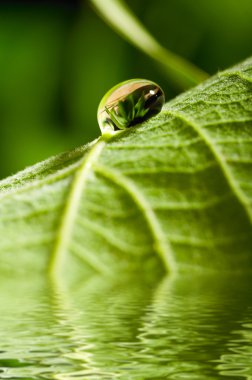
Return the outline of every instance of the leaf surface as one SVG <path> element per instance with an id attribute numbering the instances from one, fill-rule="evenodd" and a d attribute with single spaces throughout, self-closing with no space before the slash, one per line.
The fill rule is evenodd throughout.
<path id="1" fill-rule="evenodd" d="M 0 187 L 1 270 L 24 273 L 49 271 L 54 274 L 70 275 L 97 273 L 111 274 L 138 271 L 144 272 L 206 270 L 243 271 L 251 269 L 252 253 L 252 58 L 243 63 L 216 76 L 190 91 L 183 94 L 167 104 L 159 115 L 138 126 L 116 134 L 109 140 L 101 138 L 88 145 L 38 164 L 2 181 Z"/>

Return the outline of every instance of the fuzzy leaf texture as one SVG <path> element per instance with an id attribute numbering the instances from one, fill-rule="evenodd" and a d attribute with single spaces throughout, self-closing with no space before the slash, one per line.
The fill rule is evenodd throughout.
<path id="1" fill-rule="evenodd" d="M 252 58 L 243 63 L 218 75 L 167 103 L 160 114 L 140 125 L 118 133 L 111 140 L 99 139 L 88 145 L 47 160 L 0 182 L 0 259 L 1 271 L 17 273 L 38 273 L 49 272 L 56 275 L 73 276 L 87 276 L 96 272 L 111 275 L 120 275 L 127 272 L 148 273 L 163 271 L 179 272 L 196 270 L 211 271 L 250 271 L 252 266 Z"/>

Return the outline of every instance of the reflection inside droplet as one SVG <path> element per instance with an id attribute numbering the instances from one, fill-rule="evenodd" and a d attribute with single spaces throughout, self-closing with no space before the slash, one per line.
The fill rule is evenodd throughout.
<path id="1" fill-rule="evenodd" d="M 146 120 L 160 112 L 164 104 L 165 98 L 163 90 L 155 83 L 151 81 L 143 79 L 132 79 L 127 81 L 120 83 L 107 92 L 99 104 L 97 115 L 99 125 L 102 133 L 109 131 L 113 131 L 122 130 L 133 126 Z"/>

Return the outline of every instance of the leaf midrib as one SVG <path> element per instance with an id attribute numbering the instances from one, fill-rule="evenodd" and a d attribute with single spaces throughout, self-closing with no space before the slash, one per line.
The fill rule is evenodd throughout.
<path id="1" fill-rule="evenodd" d="M 56 275 L 62 272 L 66 253 L 71 237 L 75 219 L 78 212 L 81 197 L 89 174 L 92 169 L 93 162 L 97 160 L 105 145 L 105 140 L 99 139 L 95 141 L 88 154 L 84 155 L 83 159 L 79 167 L 76 171 L 66 202 L 60 223 L 58 231 L 56 235 L 53 251 L 51 253 L 49 267 L 49 274 Z"/>

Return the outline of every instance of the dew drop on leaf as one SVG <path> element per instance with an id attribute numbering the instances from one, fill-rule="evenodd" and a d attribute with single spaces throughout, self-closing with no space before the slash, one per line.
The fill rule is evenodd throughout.
<path id="1" fill-rule="evenodd" d="M 126 129 L 146 120 L 160 112 L 165 102 L 165 96 L 163 90 L 155 83 L 151 81 L 143 79 L 132 79 L 120 83 L 115 86 L 105 94 L 100 103 L 98 109 L 98 122 L 102 133 L 109 131 L 117 131 Z"/>

